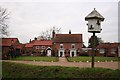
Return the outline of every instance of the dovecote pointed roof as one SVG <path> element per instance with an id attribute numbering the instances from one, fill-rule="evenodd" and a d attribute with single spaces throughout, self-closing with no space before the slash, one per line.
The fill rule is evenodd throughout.
<path id="1" fill-rule="evenodd" d="M 98 12 L 97 13 L 97 9 L 96 11 L 94 7 L 94 10 L 89 14 L 85 17 L 85 20 L 92 19 L 96 19 L 94 18 L 99 19 L 102 21 L 104 21 L 104 17 Z"/>

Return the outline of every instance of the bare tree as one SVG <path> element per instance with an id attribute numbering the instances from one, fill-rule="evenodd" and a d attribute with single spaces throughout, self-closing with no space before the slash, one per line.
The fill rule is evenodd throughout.
<path id="1" fill-rule="evenodd" d="M 51 40 L 52 38 L 52 34 L 53 30 L 54 30 L 56 34 L 60 34 L 61 32 L 61 28 L 53 27 L 45 31 L 42 31 L 38 37 L 36 38 L 39 40 Z"/>
<path id="2" fill-rule="evenodd" d="M 7 28 L 8 30 L 8 25 L 9 13 L 8 14 L 7 9 L 0 7 L 0 38 L 7 37 L 8 35 L 9 34 Z"/>

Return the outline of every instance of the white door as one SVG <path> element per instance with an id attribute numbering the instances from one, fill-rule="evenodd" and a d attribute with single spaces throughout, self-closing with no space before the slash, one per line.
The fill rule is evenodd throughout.
<path id="1" fill-rule="evenodd" d="M 47 56 L 51 56 L 51 50 L 47 50 Z"/>
<path id="2" fill-rule="evenodd" d="M 58 56 L 60 57 L 64 57 L 65 55 L 64 54 L 64 50 L 59 50 Z"/>
<path id="3" fill-rule="evenodd" d="M 70 57 L 76 57 L 77 56 L 76 51 L 77 50 L 70 50 Z"/>

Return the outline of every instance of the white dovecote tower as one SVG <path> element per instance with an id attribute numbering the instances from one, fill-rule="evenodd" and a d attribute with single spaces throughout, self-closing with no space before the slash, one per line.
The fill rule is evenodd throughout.
<path id="1" fill-rule="evenodd" d="M 94 10 L 89 14 L 85 17 L 85 20 L 89 22 L 87 23 L 88 27 L 88 32 L 95 33 L 100 33 L 102 29 L 101 28 L 101 22 L 104 21 L 105 18 L 99 13 L 95 10 L 95 7 Z"/>
<path id="2" fill-rule="evenodd" d="M 94 51 L 95 47 L 96 43 L 97 45 L 96 40 L 95 32 L 96 33 L 100 33 L 102 29 L 101 28 L 101 22 L 104 21 L 104 17 L 99 13 L 95 10 L 95 7 L 94 10 L 89 14 L 85 17 L 85 20 L 89 22 L 87 24 L 88 28 L 88 32 L 93 33 L 92 39 L 93 37 L 92 41 L 91 46 L 92 44 L 92 62 L 91 67 L 94 68 L 94 59 L 95 49 Z"/>

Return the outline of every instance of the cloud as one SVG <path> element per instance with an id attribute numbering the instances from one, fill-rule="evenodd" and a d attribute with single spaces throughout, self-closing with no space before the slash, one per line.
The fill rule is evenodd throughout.
<path id="1" fill-rule="evenodd" d="M 72 1 L 74 2 L 64 1 L 59 2 L 53 1 L 52 2 L 46 1 L 32 2 L 28 2 L 22 1 L 24 2 L 8 2 L 0 3 L 0 5 L 6 8 L 11 12 L 10 27 L 11 33 L 11 37 L 19 37 L 22 43 L 28 42 L 30 40 L 28 39 L 34 38 L 34 37 L 39 35 L 40 32 L 54 26 L 63 28 L 62 29 L 63 34 L 64 33 L 68 33 L 69 29 L 71 29 L 72 33 L 82 33 L 83 35 L 83 40 L 87 46 L 88 42 L 88 36 L 89 38 L 92 34 L 87 32 L 87 27 L 86 23 L 87 23 L 84 18 L 94 9 L 92 8 L 96 8 L 96 10 L 102 14 L 105 18 L 105 20 L 102 24 L 102 32 L 99 34 L 95 34 L 99 36 L 97 37 L 102 37 L 103 40 L 108 41 L 117 41 L 117 32 L 118 27 L 117 25 L 118 21 L 117 7 L 117 3 L 113 2 L 86 2 Z"/>

